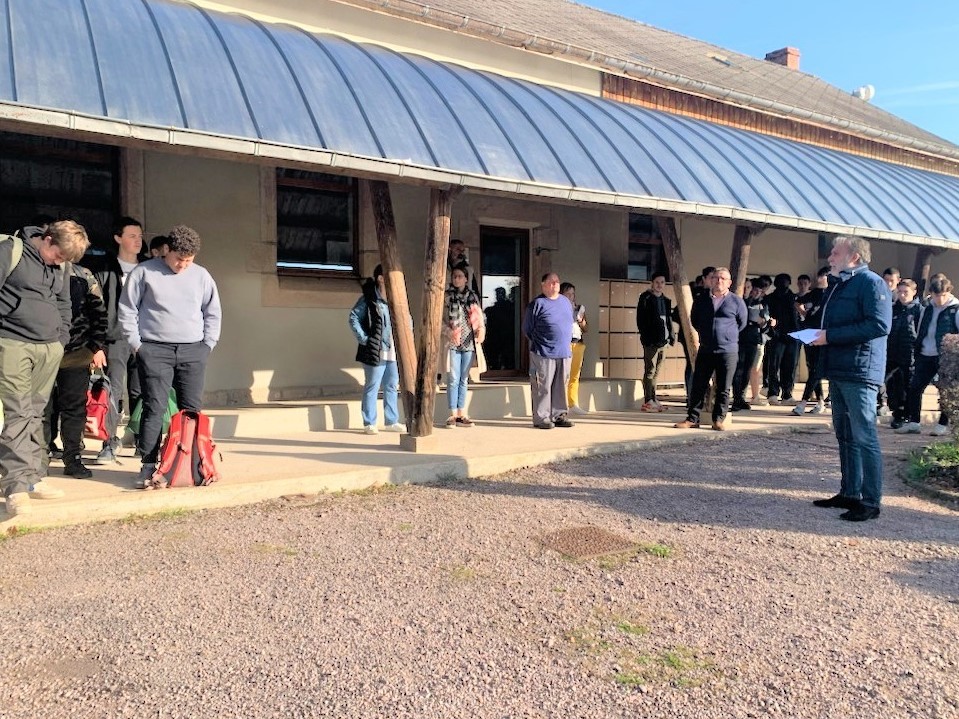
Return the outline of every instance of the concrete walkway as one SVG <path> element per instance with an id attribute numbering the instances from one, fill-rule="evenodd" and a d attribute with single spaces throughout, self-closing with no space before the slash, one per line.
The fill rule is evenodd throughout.
<path id="1" fill-rule="evenodd" d="M 575 419 L 576 427 L 546 431 L 533 428 L 528 417 L 478 421 L 474 428 L 436 429 L 435 451 L 413 453 L 400 449 L 400 434 L 383 433 L 371 436 L 352 429 L 283 432 L 284 417 L 290 412 L 288 405 L 210 411 L 217 428 L 230 424 L 229 438 L 218 439 L 223 480 L 208 487 L 145 491 L 130 489 L 140 465 L 129 448 L 122 449 L 120 464 L 105 467 L 93 466 L 94 479 L 80 480 L 60 476 L 62 463 L 52 463 L 49 483 L 67 493 L 62 500 L 32 501 L 33 513 L 13 519 L 0 513 L 0 532 L 16 527 L 45 526 L 93 522 L 166 511 L 235 506 L 288 496 L 308 497 L 327 492 L 364 489 L 375 485 L 430 482 L 438 478 L 489 476 L 515 469 L 579 457 L 641 450 L 669 443 L 719 439 L 731 433 L 789 431 L 797 428 L 831 433 L 830 414 L 793 416 L 790 407 L 759 407 L 735 414 L 725 433 L 709 429 L 677 430 L 671 425 L 685 416 L 681 394 L 665 395 L 670 411 L 650 415 L 639 411 L 597 411 Z M 257 436 L 235 430 L 239 427 L 269 425 L 274 418 L 272 430 Z M 937 400 L 934 393 L 923 402 L 929 422 Z M 310 414 L 315 408 L 308 403 L 296 403 L 296 407 Z"/>

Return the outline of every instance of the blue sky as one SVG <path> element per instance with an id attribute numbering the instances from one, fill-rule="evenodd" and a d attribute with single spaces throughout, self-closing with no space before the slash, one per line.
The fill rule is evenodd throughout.
<path id="1" fill-rule="evenodd" d="M 870 83 L 877 91 L 872 103 L 953 143 L 959 144 L 959 63 L 955 60 L 959 43 L 959 0 L 871 0 L 808 0 L 776 4 L 754 0 L 735 0 L 723 3 L 704 0 L 681 0 L 650 2 L 619 0 L 579 0 L 580 2 L 758 58 L 775 49 L 791 45 L 801 51 L 801 69 L 847 91 Z"/>

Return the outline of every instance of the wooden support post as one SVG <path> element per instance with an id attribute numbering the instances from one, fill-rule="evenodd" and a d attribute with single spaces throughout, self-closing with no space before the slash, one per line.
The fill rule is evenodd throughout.
<path id="1" fill-rule="evenodd" d="M 917 283 L 917 297 L 922 298 L 927 287 L 929 279 L 931 275 L 931 265 L 933 257 L 945 252 L 945 248 L 939 248 L 928 246 L 919 246 L 916 251 L 916 258 L 912 278 Z"/>
<path id="2" fill-rule="evenodd" d="M 436 393 L 436 377 L 442 340 L 442 318 L 447 280 L 446 276 L 450 234 L 452 201 L 456 191 L 432 189 L 430 195 L 429 224 L 424 268 L 423 317 L 418 339 L 414 405 L 410 433 L 414 437 L 424 437 L 432 435 Z"/>
<path id="3" fill-rule="evenodd" d="M 395 222 L 388 183 L 383 181 L 370 181 L 370 192 L 376 228 L 377 240 L 386 283 L 388 304 L 391 313 L 394 342 L 397 352 L 400 388 L 408 429 L 414 413 L 414 391 L 416 383 L 416 352 L 411 324 L 408 298 L 401 261 L 397 246 Z"/>
<path id="4" fill-rule="evenodd" d="M 675 300 L 683 333 L 686 339 L 691 361 L 694 362 L 699 346 L 698 334 L 691 325 L 690 316 L 692 301 L 692 294 L 690 289 L 682 255 L 680 239 L 677 232 L 674 219 L 670 217 L 656 217 L 656 222 L 663 242 L 663 246 L 673 285 Z"/>
<path id="5" fill-rule="evenodd" d="M 742 296 L 746 278 L 753 234 L 752 228 L 744 225 L 736 225 L 729 268 L 732 275 L 732 282 L 731 291 L 735 294 Z"/>

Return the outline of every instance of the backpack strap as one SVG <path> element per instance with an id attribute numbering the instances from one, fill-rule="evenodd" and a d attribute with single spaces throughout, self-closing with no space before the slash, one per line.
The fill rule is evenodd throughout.
<path id="1" fill-rule="evenodd" d="M 19 237 L 15 235 L 0 235 L 0 242 L 11 241 L 13 242 L 11 258 L 10 264 L 3 279 L 5 281 L 16 268 L 21 260 L 24 251 L 23 240 Z"/>
<path id="2" fill-rule="evenodd" d="M 193 480 L 197 486 L 208 485 L 220 479 L 220 475 L 216 462 L 217 458 L 216 446 L 213 441 L 210 417 L 201 412 L 197 412 L 197 429 L 194 441 L 196 449 L 195 468 L 196 475 Z M 222 456 L 218 459 L 222 461 Z"/>

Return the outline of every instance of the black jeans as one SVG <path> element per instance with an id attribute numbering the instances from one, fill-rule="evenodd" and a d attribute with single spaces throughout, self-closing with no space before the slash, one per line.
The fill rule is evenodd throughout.
<path id="1" fill-rule="evenodd" d="M 687 410 L 687 419 L 693 422 L 699 422 L 710 380 L 716 375 L 716 397 L 713 407 L 712 416 L 713 422 L 722 422 L 728 412 L 732 381 L 736 370 L 739 355 L 738 351 L 733 353 L 710 353 L 701 351 L 697 354 L 692 381 L 692 389 Z"/>
<path id="2" fill-rule="evenodd" d="M 745 395 L 746 389 L 749 385 L 751 372 L 752 368 L 755 363 L 760 345 L 745 344 L 741 343 L 739 346 L 739 351 L 737 364 L 733 382 L 733 403 L 746 404 Z"/>
<path id="3" fill-rule="evenodd" d="M 886 383 L 888 406 L 895 420 L 905 420 L 906 414 L 907 395 L 913 375 L 913 366 L 892 362 L 887 365 L 887 379 Z"/>
<path id="4" fill-rule="evenodd" d="M 795 377 L 798 361 L 798 342 L 787 335 L 781 335 L 772 339 L 767 346 L 769 357 L 768 397 L 773 398 L 781 395 L 781 399 L 791 399 L 795 381 Z"/>
<path id="5" fill-rule="evenodd" d="M 171 386 L 176 392 L 178 408 L 195 411 L 201 410 L 206 366 L 210 352 L 209 346 L 202 342 L 192 343 L 175 343 L 143 342 L 137 354 L 138 369 L 142 394 L 143 409 L 137 446 L 142 453 L 144 464 L 153 464 L 157 462 L 162 432 L 162 424 Z"/>
<path id="6" fill-rule="evenodd" d="M 111 395 L 114 400 L 116 413 L 108 413 L 108 422 L 107 429 L 112 439 L 117 435 L 117 424 L 122 414 L 123 407 L 122 402 L 125 391 L 129 400 L 126 409 L 128 414 L 132 412 L 141 393 L 141 384 L 137 367 L 137 357 L 127 342 L 121 339 L 107 345 L 107 374 L 111 387 Z"/>
<path id="7" fill-rule="evenodd" d="M 820 373 L 820 347 L 816 346 L 806 345 L 803 349 L 805 354 L 808 377 L 803 394 L 802 400 L 807 402 L 812 398 L 814 393 L 817 401 L 822 401 L 824 396 L 823 394 L 822 377 Z"/>
<path id="8" fill-rule="evenodd" d="M 906 421 L 916 423 L 920 422 L 922 395 L 938 372 L 939 364 L 939 356 L 916 355 L 915 366 L 906 399 Z M 939 424 L 948 425 L 949 420 L 947 413 L 940 411 Z"/>
<path id="9" fill-rule="evenodd" d="M 69 465 L 81 455 L 81 445 L 86 419 L 86 403 L 90 374 L 89 367 L 62 368 L 58 371 L 54 387 L 44 412 L 43 421 L 44 451 L 54 437 L 55 408 L 59 414 L 60 434 L 62 438 L 64 462 Z M 45 450 L 42 454 L 42 467 L 48 466 L 48 458 Z"/>

